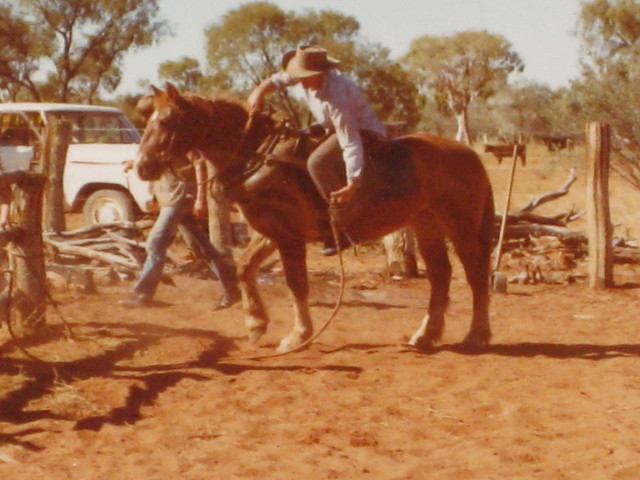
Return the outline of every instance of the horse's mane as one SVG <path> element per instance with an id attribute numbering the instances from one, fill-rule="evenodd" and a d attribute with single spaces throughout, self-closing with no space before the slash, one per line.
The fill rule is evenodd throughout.
<path id="1" fill-rule="evenodd" d="M 212 144 L 228 146 L 231 141 L 240 140 L 249 119 L 249 115 L 241 100 L 235 94 L 228 92 L 216 92 L 208 96 L 191 93 L 186 93 L 181 97 L 197 111 L 207 119 L 207 137 Z M 269 131 L 273 128 L 274 122 L 270 117 L 260 114 L 253 123 L 251 132 L 247 132 L 248 138 L 242 139 L 244 148 L 255 151 Z"/>

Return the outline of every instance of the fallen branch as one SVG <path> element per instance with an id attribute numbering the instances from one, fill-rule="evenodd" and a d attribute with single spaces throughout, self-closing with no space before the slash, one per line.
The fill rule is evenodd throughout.
<path id="1" fill-rule="evenodd" d="M 123 258 L 122 256 L 107 252 L 100 251 L 96 249 L 74 245 L 69 245 L 68 243 L 61 241 L 57 241 L 50 238 L 44 238 L 45 243 L 51 246 L 61 253 L 75 255 L 89 259 L 98 261 L 116 267 L 124 268 L 131 271 L 137 271 L 140 267 L 138 264 Z"/>
<path id="2" fill-rule="evenodd" d="M 576 181 L 577 177 L 575 168 L 570 168 L 569 176 L 561 188 L 555 191 L 547 193 L 537 197 L 532 200 L 524 207 L 520 209 L 517 213 L 529 212 L 533 210 L 543 203 L 545 203 L 554 200 L 567 194 L 572 184 Z"/>

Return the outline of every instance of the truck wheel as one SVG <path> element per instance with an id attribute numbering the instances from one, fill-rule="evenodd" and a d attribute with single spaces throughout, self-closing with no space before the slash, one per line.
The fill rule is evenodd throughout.
<path id="1" fill-rule="evenodd" d="M 117 222 L 133 222 L 135 218 L 134 207 L 132 199 L 127 193 L 116 190 L 98 190 L 89 196 L 83 206 L 83 217 L 85 226 L 89 226 L 97 224 Z"/>

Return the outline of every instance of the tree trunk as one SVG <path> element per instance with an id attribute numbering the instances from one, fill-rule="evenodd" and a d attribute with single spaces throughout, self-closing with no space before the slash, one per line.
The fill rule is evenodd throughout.
<path id="1" fill-rule="evenodd" d="M 207 191 L 209 238 L 214 247 L 223 254 L 228 261 L 233 262 L 233 237 L 231 221 L 231 205 L 227 198 L 225 197 L 221 188 L 217 181 L 213 180 Z M 206 162 L 207 166 L 207 178 L 214 178 L 215 170 L 210 162 Z"/>
<path id="2" fill-rule="evenodd" d="M 468 114 L 466 108 L 458 112 L 455 112 L 455 116 L 457 124 L 457 129 L 456 140 L 466 144 L 467 145 L 471 145 L 471 141 L 469 133 L 468 124 Z"/>
<path id="3" fill-rule="evenodd" d="M 415 244 L 415 236 L 412 228 L 406 228 L 388 235 L 383 238 L 383 243 L 386 255 L 387 269 L 392 276 L 405 277 L 403 278 L 417 277 L 418 273 Z"/>
<path id="4" fill-rule="evenodd" d="M 44 145 L 41 152 L 40 165 L 41 171 L 48 180 L 45 189 L 43 203 L 43 229 L 48 232 L 60 232 L 66 230 L 63 182 L 66 159 L 71 130 L 71 122 L 53 119 L 47 128 Z"/>
<path id="5" fill-rule="evenodd" d="M 412 229 L 408 228 L 404 228 L 383 237 L 383 245 L 385 250 L 387 269 L 389 273 L 393 276 L 409 278 L 410 277 L 417 277 L 418 273 L 415 246 L 415 236 Z M 394 138 L 406 134 L 406 122 L 385 123 L 389 138 Z"/>

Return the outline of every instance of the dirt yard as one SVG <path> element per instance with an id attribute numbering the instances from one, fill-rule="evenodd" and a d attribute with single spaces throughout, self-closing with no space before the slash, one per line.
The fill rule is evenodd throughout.
<path id="1" fill-rule="evenodd" d="M 345 254 L 347 282 L 343 303 L 333 324 L 308 351 L 255 362 L 242 357 L 271 353 L 290 325 L 291 303 L 278 266 L 261 276 L 262 291 L 272 316 L 271 328 L 257 346 L 246 341 L 241 308 L 213 311 L 220 291 L 218 282 L 180 275 L 174 287 L 162 284 L 152 308 L 128 311 L 117 304 L 130 286 L 126 283 L 100 287 L 95 295 L 65 290 L 52 293 L 59 305 L 48 312 L 48 327 L 24 343 L 30 353 L 47 361 L 46 365 L 24 356 L 0 329 L 0 478 L 4 480 L 229 480 L 352 479 L 401 480 L 577 479 L 636 480 L 640 477 L 640 267 L 615 266 L 616 289 L 590 291 L 578 274 L 575 284 L 510 285 L 507 293 L 492 296 L 493 344 L 483 353 L 466 353 L 460 346 L 470 321 L 470 295 L 457 262 L 444 344 L 432 353 L 418 353 L 402 346 L 426 311 L 428 288 L 426 279 L 394 280 L 384 274 L 384 257 L 378 248 L 369 247 Z M 339 286 L 338 259 L 319 257 L 319 246 L 312 246 L 310 257 L 312 310 L 319 326 L 334 308 Z M 559 186 L 567 173 L 562 169 L 546 180 Z M 493 175 L 504 179 L 509 167 L 504 165 Z"/>
<path id="2" fill-rule="evenodd" d="M 596 292 L 579 283 L 567 286 L 510 286 L 507 294 L 492 297 L 494 343 L 484 354 L 465 353 L 459 345 L 469 325 L 470 295 L 457 266 L 443 347 L 425 355 L 402 347 L 426 310 L 427 280 L 393 280 L 382 275 L 384 256 L 372 247 L 347 256 L 347 286 L 343 305 L 334 323 L 308 351 L 261 361 L 242 360 L 244 355 L 270 353 L 290 325 L 290 301 L 279 270 L 262 276 L 263 291 L 273 319 L 270 331 L 257 347 L 245 340 L 240 307 L 213 312 L 219 289 L 218 282 L 179 276 L 176 287 L 162 285 L 153 308 L 128 311 L 117 304 L 128 285 L 101 288 L 98 294 L 57 293 L 58 313 L 51 309 L 48 328 L 26 344 L 31 353 L 52 363 L 46 366 L 23 356 L 4 335 L 0 373 L 0 478 L 5 480 L 240 479 L 638 479 L 640 474 L 640 347 L 638 323 L 640 308 L 640 272 L 617 268 L 616 289 Z M 312 251 L 312 307 L 318 325 L 328 317 L 338 293 L 337 259 L 319 258 L 316 246 Z M 61 317 L 70 325 L 75 339 L 67 338 Z"/>

